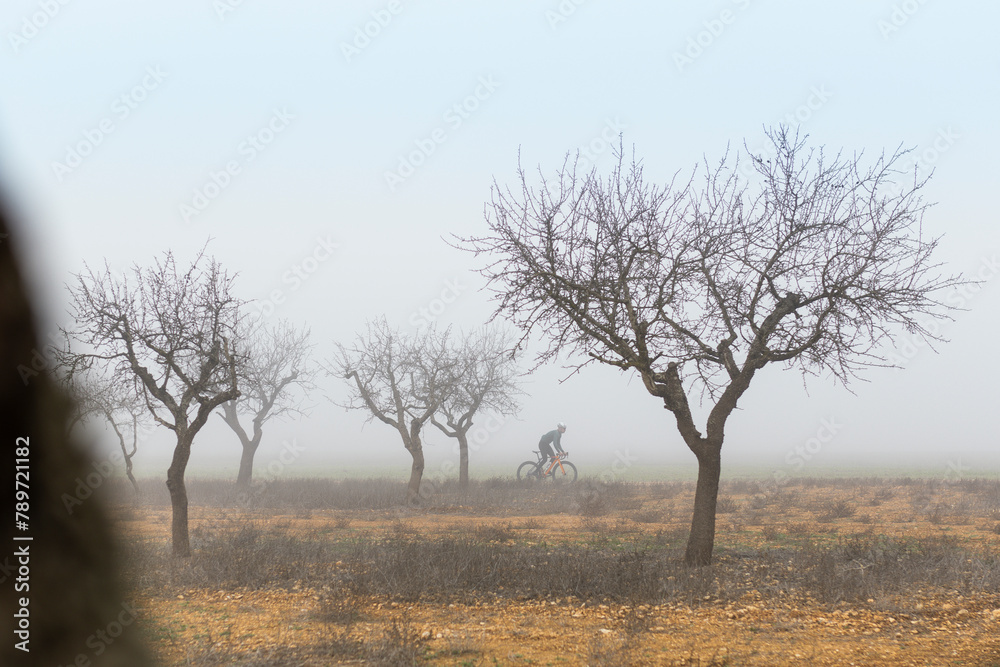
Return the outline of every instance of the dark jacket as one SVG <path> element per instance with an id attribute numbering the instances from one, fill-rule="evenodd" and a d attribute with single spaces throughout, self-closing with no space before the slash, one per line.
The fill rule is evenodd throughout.
<path id="1" fill-rule="evenodd" d="M 549 444 L 553 444 L 559 453 L 563 453 L 564 451 L 561 446 L 561 437 L 562 433 L 557 429 L 555 429 L 542 436 L 539 442 L 539 447 L 544 450 Z"/>

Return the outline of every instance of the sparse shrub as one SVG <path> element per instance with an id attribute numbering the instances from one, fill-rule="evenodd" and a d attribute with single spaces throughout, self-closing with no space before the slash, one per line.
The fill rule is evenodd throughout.
<path id="1" fill-rule="evenodd" d="M 761 484 L 758 480 L 742 479 L 726 481 L 722 485 L 729 493 L 739 495 L 753 495 L 762 493 Z"/>
<path id="2" fill-rule="evenodd" d="M 812 526 L 806 522 L 795 522 L 787 525 L 786 530 L 789 535 L 795 535 L 799 536 L 804 535 L 808 535 L 812 533 Z"/>
<path id="3" fill-rule="evenodd" d="M 870 502 L 871 506 L 878 506 L 885 502 L 889 501 L 895 497 L 895 490 L 889 487 L 884 487 L 875 491 Z"/>
<path id="4" fill-rule="evenodd" d="M 644 523 L 648 524 L 653 523 L 658 523 L 663 521 L 663 513 L 664 512 L 650 509 L 637 512 L 634 513 L 631 518 L 638 523 Z"/>
<path id="5" fill-rule="evenodd" d="M 385 626 L 381 635 L 366 642 L 364 649 L 367 664 L 379 667 L 406 667 L 418 665 L 421 650 L 418 642 L 410 625 L 406 620 L 398 621 L 394 619 Z"/>
<path id="6" fill-rule="evenodd" d="M 319 608 L 316 613 L 317 618 L 323 622 L 349 628 L 352 624 L 362 619 L 361 607 L 357 598 L 350 596 L 345 596 L 342 590 L 338 589 L 327 591 L 320 597 Z"/>
<path id="7" fill-rule="evenodd" d="M 617 638 L 608 636 L 598 635 L 589 642 L 587 653 L 587 665 L 593 667 L 629 667 L 640 664 L 636 662 L 634 645 L 627 638 Z"/>
<path id="8" fill-rule="evenodd" d="M 726 496 L 721 496 L 717 499 L 716 512 L 718 514 L 726 514 L 735 512 L 739 510 L 739 505 L 733 498 Z"/>
<path id="9" fill-rule="evenodd" d="M 227 588 L 261 588 L 265 586 L 289 586 L 309 576 L 321 562 L 328 558 L 329 546 L 327 542 L 306 539 L 290 534 L 287 525 L 263 524 L 252 519 L 238 518 L 211 526 L 199 525 L 191 530 L 192 556 L 188 563 L 171 562 L 171 575 L 177 583 L 184 582 L 194 585 L 214 585 Z"/>
<path id="10" fill-rule="evenodd" d="M 821 512 L 817 517 L 820 522 L 829 522 L 838 519 L 851 518 L 856 514 L 856 508 L 846 500 L 840 499 L 835 501 L 829 502 L 822 506 Z"/>
<path id="11" fill-rule="evenodd" d="M 764 538 L 769 541 L 773 541 L 781 535 L 781 531 L 779 530 L 778 526 L 771 524 L 763 526 L 761 531 Z"/>
<path id="12" fill-rule="evenodd" d="M 505 542 L 515 538 L 516 534 L 509 522 L 505 523 L 480 524 L 475 527 L 473 533 L 477 540 L 487 542 Z"/>
<path id="13" fill-rule="evenodd" d="M 588 484 L 582 486 L 575 491 L 573 503 L 576 508 L 576 513 L 581 516 L 588 517 L 595 517 L 602 516 L 608 512 L 609 508 L 608 497 L 602 490 L 593 485 Z"/>
<path id="14" fill-rule="evenodd" d="M 647 489 L 650 496 L 655 499 L 672 499 L 683 491 L 686 483 L 680 482 L 653 482 L 648 485 Z"/>
<path id="15" fill-rule="evenodd" d="M 936 503 L 927 510 L 926 518 L 932 525 L 939 525 L 946 522 L 946 515 L 947 507 L 941 503 Z"/>

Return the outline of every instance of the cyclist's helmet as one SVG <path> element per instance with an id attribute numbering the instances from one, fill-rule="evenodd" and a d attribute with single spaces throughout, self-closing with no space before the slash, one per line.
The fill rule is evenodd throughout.
<path id="1" fill-rule="evenodd" d="M 557 424 L 557 428 L 565 430 L 566 429 L 566 425 L 564 422 L 560 422 Z"/>

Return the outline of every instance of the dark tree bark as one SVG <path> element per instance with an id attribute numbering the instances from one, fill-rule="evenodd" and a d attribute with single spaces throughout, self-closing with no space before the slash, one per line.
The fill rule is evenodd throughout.
<path id="1" fill-rule="evenodd" d="M 253 476 L 253 467 L 255 454 L 259 444 L 259 439 L 258 442 L 244 442 L 237 479 L 237 486 L 244 487 L 249 485 Z"/>
<path id="2" fill-rule="evenodd" d="M 230 401 L 222 405 L 223 412 L 222 416 L 224 420 L 234 431 L 240 440 L 242 450 L 240 464 L 237 479 L 237 486 L 242 487 L 248 486 L 252 479 L 254 458 L 263 434 L 259 420 L 255 418 L 252 423 L 253 427 L 253 433 L 252 438 L 239 422 L 235 401 Z"/>
<path id="3" fill-rule="evenodd" d="M 464 491 L 468 490 L 469 478 L 469 460 L 467 432 L 459 432 L 455 436 L 458 441 L 460 465 L 459 466 L 459 487 Z"/>
<path id="4" fill-rule="evenodd" d="M 716 507 L 721 471 L 721 450 L 712 448 L 707 448 L 698 458 L 698 473 L 691 529 L 685 553 L 685 562 L 690 565 L 700 566 L 710 564 L 714 548 L 716 513 Z"/>
<path id="5" fill-rule="evenodd" d="M 178 432 L 178 441 L 175 447 L 170 465 L 167 471 L 166 485 L 170 496 L 172 510 L 171 527 L 172 549 L 173 556 L 186 557 L 190 556 L 188 501 L 184 476 L 191 452 L 191 440 L 186 433 Z"/>
<path id="6" fill-rule="evenodd" d="M 421 440 L 418 433 L 414 434 L 411 425 L 411 433 L 409 439 L 409 443 L 405 446 L 412 458 L 412 462 L 410 476 L 407 487 L 406 501 L 408 505 L 414 506 L 420 504 L 420 486 L 425 464 Z"/>
<path id="7" fill-rule="evenodd" d="M 955 308 L 941 298 L 949 289 L 968 283 L 962 276 L 942 276 L 933 258 L 939 239 L 927 236 L 921 220 L 928 205 L 920 197 L 925 182 L 899 171 L 907 150 L 878 156 L 865 168 L 858 157 L 807 150 L 804 140 L 781 128 L 767 132 L 774 148 L 767 156 L 748 153 L 755 177 L 746 182 L 728 155 L 712 167 L 705 161 L 703 187 L 675 179 L 663 187 L 646 185 L 639 161 L 626 168 L 621 149 L 617 166 L 605 182 L 593 172 L 580 176 L 568 157 L 554 178 L 532 188 L 522 168 L 515 188 L 494 187 L 487 209 L 487 235 L 456 240 L 455 246 L 485 258 L 484 274 L 498 304 L 494 314 L 522 329 L 521 345 L 536 331 L 546 344 L 535 360 L 539 365 L 572 351 L 581 359 L 573 372 L 590 363 L 602 363 L 639 374 L 645 386 L 674 416 L 678 433 L 699 462 L 699 476 L 686 562 L 693 565 L 709 564 L 714 543 L 716 503 L 726 422 L 757 371 L 775 362 L 811 375 L 824 370 L 845 385 L 867 367 L 891 365 L 879 350 L 902 331 L 941 341 L 927 323 Z M 690 390 L 706 396 L 711 405 L 704 436 L 696 427 L 687 402 Z"/>

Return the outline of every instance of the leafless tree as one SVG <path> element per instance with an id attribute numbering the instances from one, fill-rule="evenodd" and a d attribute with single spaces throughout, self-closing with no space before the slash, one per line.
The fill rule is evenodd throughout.
<path id="1" fill-rule="evenodd" d="M 74 362 L 86 360 L 78 359 L 69 349 L 57 351 L 60 361 L 53 369 L 53 374 L 74 400 L 67 427 L 68 437 L 76 426 L 89 422 L 95 416 L 103 419 L 114 430 L 123 458 L 126 475 L 137 494 L 139 487 L 133 473 L 133 458 L 137 451 L 140 431 L 148 429 L 146 408 L 134 386 L 122 384 L 101 376 L 94 369 Z"/>
<path id="2" fill-rule="evenodd" d="M 447 335 L 430 328 L 418 334 L 408 336 L 390 328 L 385 318 L 368 323 L 366 332 L 359 335 L 352 347 L 337 343 L 337 353 L 329 371 L 346 380 L 350 389 L 344 408 L 363 410 L 369 412 L 369 420 L 376 419 L 396 429 L 413 460 L 406 498 L 408 504 L 417 504 L 424 465 L 421 431 L 440 407 L 453 382 L 454 360 L 447 343 Z"/>
<path id="3" fill-rule="evenodd" d="M 237 435 L 242 445 L 242 454 L 236 485 L 245 486 L 252 480 L 254 457 L 262 438 L 263 425 L 270 419 L 290 414 L 305 414 L 303 403 L 307 394 L 313 387 L 314 371 L 309 360 L 310 347 L 308 330 L 298 331 L 285 320 L 270 328 L 257 320 L 246 334 L 240 337 L 241 360 L 238 370 L 240 398 L 223 402 L 221 416 Z M 247 433 L 239 418 L 240 413 L 251 416 L 251 435 Z"/>
<path id="4" fill-rule="evenodd" d="M 467 489 L 469 476 L 468 443 L 468 434 L 474 423 L 473 419 L 480 410 L 487 409 L 502 415 L 513 415 L 519 408 L 516 397 L 521 392 L 516 380 L 519 371 L 512 343 L 496 328 L 484 328 L 460 337 L 454 350 L 454 383 L 441 404 L 438 414 L 431 418 L 432 423 L 448 436 L 457 439 L 459 447 L 460 465 L 459 481 L 461 489 Z"/>
<path id="5" fill-rule="evenodd" d="M 79 657 L 96 630 L 136 617 L 123 594 L 113 525 L 101 498 L 93 497 L 70 514 L 60 499 L 92 471 L 92 462 L 77 441 L 66 436 L 71 403 L 47 370 L 25 381 L 16 369 L 33 366 L 40 349 L 29 291 L 21 276 L 12 244 L 24 240 L 13 230 L 9 237 L 6 219 L 0 205 L 0 370 L 0 439 L 5 445 L 0 486 L 0 500 L 10 514 L 0 527 L 0 538 L 6 546 L 0 557 L 0 633 L 6 638 L 0 645 L 0 664 L 26 667 L 79 664 Z M 87 656 L 92 667 L 146 666 L 153 663 L 143 644 L 140 622 L 125 628 L 102 652 Z"/>
<path id="6" fill-rule="evenodd" d="M 496 313 L 520 327 L 526 339 L 535 330 L 547 344 L 537 358 L 540 364 L 563 352 L 575 352 L 582 358 L 576 369 L 595 361 L 638 373 L 646 388 L 673 414 L 678 431 L 700 463 L 692 524 L 685 559 L 690 565 L 710 564 L 715 537 L 715 513 L 725 425 L 757 372 L 772 362 L 808 374 L 828 373 L 845 384 L 865 367 L 887 365 L 879 347 L 903 331 L 938 341 L 924 323 L 948 313 L 941 293 L 963 282 L 961 276 L 943 276 L 933 258 L 938 239 L 925 236 L 921 221 L 928 206 L 920 195 L 926 181 L 900 171 L 905 149 L 877 156 L 864 167 L 864 155 L 827 154 L 784 128 L 766 131 L 774 149 L 770 159 L 750 153 L 755 176 L 747 181 L 738 176 L 738 157 L 726 156 L 713 166 L 707 163 L 685 183 L 675 179 L 662 188 L 644 183 L 641 163 L 625 164 L 620 151 L 618 165 L 603 182 L 594 172 L 580 177 L 568 156 L 556 178 L 533 188 L 522 168 L 517 189 L 495 187 L 486 208 L 487 235 L 456 240 L 457 246 L 486 258 L 481 270 L 498 302 Z M 696 425 L 688 402 L 693 391 L 710 406 L 704 434 Z"/>
<path id="7" fill-rule="evenodd" d="M 134 385 L 153 421 L 173 431 L 177 439 L 166 477 L 172 505 L 172 550 L 175 556 L 189 557 L 188 504 L 184 476 L 194 438 L 217 407 L 240 396 L 237 381 L 238 358 L 231 341 L 236 340 L 242 303 L 231 294 L 232 279 L 213 258 L 205 258 L 203 250 L 187 268 L 180 271 L 170 251 L 150 269 L 134 266 L 130 275 L 117 279 L 106 266 L 100 273 L 87 269 L 70 288 L 72 315 L 77 325 L 66 335 L 88 351 L 83 355 L 115 381 Z"/>

